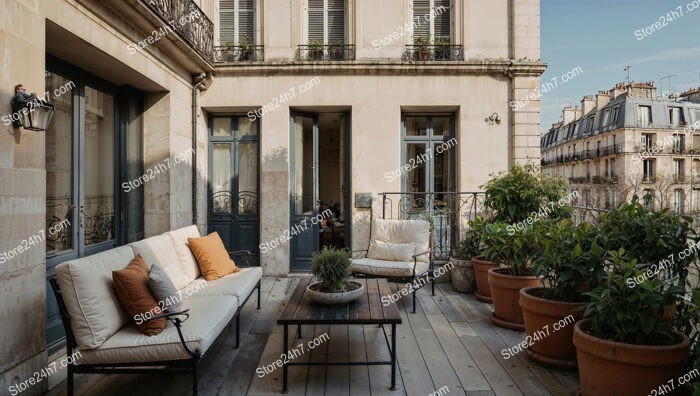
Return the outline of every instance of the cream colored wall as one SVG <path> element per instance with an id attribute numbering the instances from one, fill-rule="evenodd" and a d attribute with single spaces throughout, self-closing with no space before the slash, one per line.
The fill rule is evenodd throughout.
<path id="1" fill-rule="evenodd" d="M 400 181 L 387 182 L 384 174 L 401 166 L 401 138 L 400 133 L 402 108 L 451 111 L 455 113 L 458 144 L 454 149 L 459 160 L 457 191 L 476 191 L 492 172 L 506 169 L 511 160 L 509 153 L 510 120 L 508 110 L 510 83 L 506 76 L 433 76 L 427 77 L 405 76 L 321 76 L 319 85 L 304 93 L 299 93 L 298 86 L 314 77 L 309 76 L 241 77 L 218 77 L 210 89 L 202 95 L 201 103 L 204 108 L 229 109 L 252 109 L 265 105 L 294 86 L 297 92 L 296 97 L 273 111 L 264 113 L 261 122 L 261 243 L 277 238 L 289 225 L 289 124 L 290 108 L 302 107 L 306 110 L 315 107 L 322 111 L 322 106 L 344 106 L 352 111 L 351 137 L 352 200 L 355 192 L 370 192 L 377 201 L 377 194 L 386 191 L 401 191 Z M 285 274 L 289 269 L 289 245 L 284 244 L 261 257 L 266 274 Z M 368 210 L 353 209 L 353 245 L 358 248 L 367 243 Z M 500 125 L 491 125 L 483 120 L 494 112 L 498 112 L 504 120 Z M 479 95 L 464 95 L 468 92 L 479 92 Z"/>

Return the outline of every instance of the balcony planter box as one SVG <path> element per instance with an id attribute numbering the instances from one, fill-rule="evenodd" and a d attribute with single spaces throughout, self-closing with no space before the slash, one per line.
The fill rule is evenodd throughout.
<path id="1" fill-rule="evenodd" d="M 451 282 L 454 290 L 461 293 L 473 293 L 476 287 L 475 273 L 472 262 L 471 260 L 466 260 L 458 259 L 454 257 L 450 257 L 450 261 L 454 265 L 451 271 Z"/>
<path id="2" fill-rule="evenodd" d="M 541 285 L 539 277 L 533 276 L 518 276 L 508 275 L 508 268 L 493 268 L 488 271 L 488 282 L 489 282 L 494 310 L 490 318 L 493 323 L 501 327 L 521 331 L 525 331 L 523 312 L 519 304 L 520 294 L 520 289 L 528 287 L 535 287 Z"/>
<path id="3" fill-rule="evenodd" d="M 577 359 L 579 368 L 580 392 L 581 396 L 606 395 L 644 395 L 653 394 L 663 385 L 676 380 L 683 375 L 690 351 L 690 339 L 680 332 L 675 332 L 678 340 L 676 344 L 665 346 L 655 346 L 639 345 L 610 341 L 592 336 L 586 332 L 590 323 L 589 318 L 577 323 L 574 328 L 573 342 L 577 350 Z"/>
<path id="4" fill-rule="evenodd" d="M 581 320 L 583 316 L 583 311 L 578 309 L 586 303 L 563 302 L 542 298 L 537 295 L 545 288 L 541 287 L 529 287 L 521 289 L 519 303 L 522 308 L 526 335 L 532 339 L 539 331 L 546 328 L 547 336 L 539 339 L 527 348 L 525 352 L 530 359 L 544 366 L 562 369 L 570 369 L 576 367 L 576 351 L 573 342 L 574 323 L 569 323 L 559 329 L 554 329 L 555 323 L 561 324 L 564 318 L 572 315 L 575 321 Z"/>
<path id="5" fill-rule="evenodd" d="M 492 301 L 490 287 L 488 281 L 488 271 L 493 268 L 497 268 L 498 264 L 486 260 L 482 255 L 477 257 L 472 257 L 471 261 L 474 269 L 476 288 L 475 297 L 482 302 L 491 303 Z"/>

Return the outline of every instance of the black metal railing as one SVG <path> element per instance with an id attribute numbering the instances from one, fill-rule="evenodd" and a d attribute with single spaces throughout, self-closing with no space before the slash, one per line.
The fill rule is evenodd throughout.
<path id="1" fill-rule="evenodd" d="M 403 57 L 404 61 L 459 61 L 464 59 L 463 45 L 448 45 L 438 44 L 436 45 L 406 45 L 405 51 Z"/>
<path id="2" fill-rule="evenodd" d="M 264 61 L 264 46 L 260 45 L 224 45 L 222 46 L 214 46 L 213 61 L 217 63 L 231 63 L 255 61 Z"/>
<path id="3" fill-rule="evenodd" d="M 451 192 L 417 193 L 384 192 L 380 194 L 382 201 L 382 219 L 423 219 L 429 221 L 432 229 L 434 254 L 436 259 L 445 260 L 454 252 L 461 233 L 466 229 L 468 221 L 473 219 L 480 214 L 485 214 L 487 210 L 484 205 L 484 192 Z"/>
<path id="4" fill-rule="evenodd" d="M 160 17 L 168 26 L 181 35 L 183 39 L 208 60 L 212 60 L 213 52 L 213 42 L 214 24 L 194 1 L 190 0 L 142 0 L 143 3 Z"/>
<path id="5" fill-rule="evenodd" d="M 297 51 L 297 60 L 304 61 L 351 61 L 355 60 L 355 45 L 347 44 L 332 44 L 330 45 L 299 45 Z"/>

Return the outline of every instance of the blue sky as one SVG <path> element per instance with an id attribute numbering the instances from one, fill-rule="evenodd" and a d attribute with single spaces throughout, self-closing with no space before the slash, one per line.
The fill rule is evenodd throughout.
<path id="1" fill-rule="evenodd" d="M 558 87 L 542 95 L 542 131 L 548 130 L 552 123 L 560 120 L 562 107 L 569 105 L 579 105 L 583 95 L 593 95 L 600 90 L 610 90 L 616 83 L 626 81 L 625 65 L 632 65 L 631 78 L 635 81 L 654 81 L 660 89 L 660 78 L 669 75 L 679 75 L 672 79 L 672 89 L 677 92 L 700 86 L 700 8 L 688 12 L 687 5 L 695 1 L 695 6 L 700 6 L 700 0 L 541 0 L 541 58 L 549 66 L 542 78 L 543 83 L 553 78 L 558 79 Z M 661 16 L 667 20 L 667 25 L 640 40 L 637 38 L 644 35 L 640 31 L 659 21 Z M 562 83 L 561 76 L 580 66 L 582 73 L 566 83 Z M 671 11 L 678 13 L 678 6 L 682 7 L 683 16 L 667 15 Z M 663 92 L 669 91 L 669 81 L 665 78 Z"/>

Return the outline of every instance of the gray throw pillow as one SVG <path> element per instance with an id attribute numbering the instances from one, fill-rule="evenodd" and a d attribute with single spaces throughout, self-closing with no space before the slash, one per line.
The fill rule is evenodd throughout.
<path id="1" fill-rule="evenodd" d="M 158 265 L 154 263 L 151 267 L 149 275 L 149 286 L 156 300 L 160 309 L 169 312 L 177 312 L 181 310 L 181 298 L 171 280 L 165 271 Z"/>

